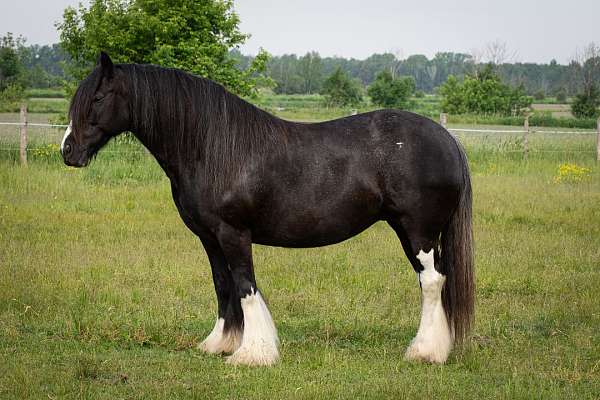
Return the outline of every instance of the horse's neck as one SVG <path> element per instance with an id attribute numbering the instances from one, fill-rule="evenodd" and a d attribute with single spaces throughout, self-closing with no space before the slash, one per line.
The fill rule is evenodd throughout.
<path id="1" fill-rule="evenodd" d="M 134 130 L 133 133 L 155 159 L 166 174 L 171 180 L 175 179 L 183 173 L 181 163 L 177 162 L 177 158 L 169 155 L 166 148 L 160 145 L 160 142 L 152 141 L 145 132 L 138 130 Z"/>

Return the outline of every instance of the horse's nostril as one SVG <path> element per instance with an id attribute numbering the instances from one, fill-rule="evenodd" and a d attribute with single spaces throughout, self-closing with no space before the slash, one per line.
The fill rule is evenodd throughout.
<path id="1" fill-rule="evenodd" d="M 66 145 L 65 143 L 64 150 L 64 154 L 66 155 L 70 154 L 72 149 L 71 145 L 67 143 Z"/>

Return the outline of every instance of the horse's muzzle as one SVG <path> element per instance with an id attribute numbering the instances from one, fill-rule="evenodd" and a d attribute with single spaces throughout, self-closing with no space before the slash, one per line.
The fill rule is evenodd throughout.
<path id="1" fill-rule="evenodd" d="M 88 152 L 85 148 L 81 149 L 68 137 L 61 149 L 61 153 L 63 160 L 66 165 L 79 168 L 87 165 L 89 161 Z"/>

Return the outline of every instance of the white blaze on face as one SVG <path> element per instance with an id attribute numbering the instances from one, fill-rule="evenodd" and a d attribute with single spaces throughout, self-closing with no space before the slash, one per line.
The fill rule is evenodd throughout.
<path id="1" fill-rule="evenodd" d="M 422 313 L 419 328 L 416 336 L 407 350 L 406 355 L 406 359 L 420 360 L 437 363 L 444 363 L 446 360 L 452 348 L 452 337 L 442 303 L 441 296 L 441 292 L 446 279 L 443 275 L 437 272 L 434 267 L 434 251 L 433 249 L 427 254 L 422 249 L 416 257 L 420 262 L 424 269 L 419 274 L 419 280 L 421 284 L 422 298 Z"/>
<path id="2" fill-rule="evenodd" d="M 241 299 L 241 305 L 244 316 L 244 327 L 241 346 L 228 358 L 228 362 L 232 364 L 257 365 L 273 365 L 279 358 L 278 346 L 279 342 L 276 329 L 270 313 L 260 293 L 261 292 L 254 292 Z"/>
<path id="3" fill-rule="evenodd" d="M 66 130 L 63 138 L 61 144 L 60 149 L 61 153 L 62 153 L 64 146 L 66 140 L 72 131 L 72 121 L 70 121 L 68 126 Z"/>

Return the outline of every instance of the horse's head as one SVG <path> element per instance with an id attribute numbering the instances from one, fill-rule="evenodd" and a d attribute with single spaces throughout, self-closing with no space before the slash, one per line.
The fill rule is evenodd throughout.
<path id="1" fill-rule="evenodd" d="M 129 106 L 126 95 L 123 72 L 113 64 L 110 58 L 106 53 L 102 52 L 95 68 L 80 84 L 72 100 L 69 111 L 70 123 L 65 133 L 61 146 L 61 152 L 66 165 L 80 167 L 86 166 L 94 155 L 113 137 L 130 128 Z"/>

